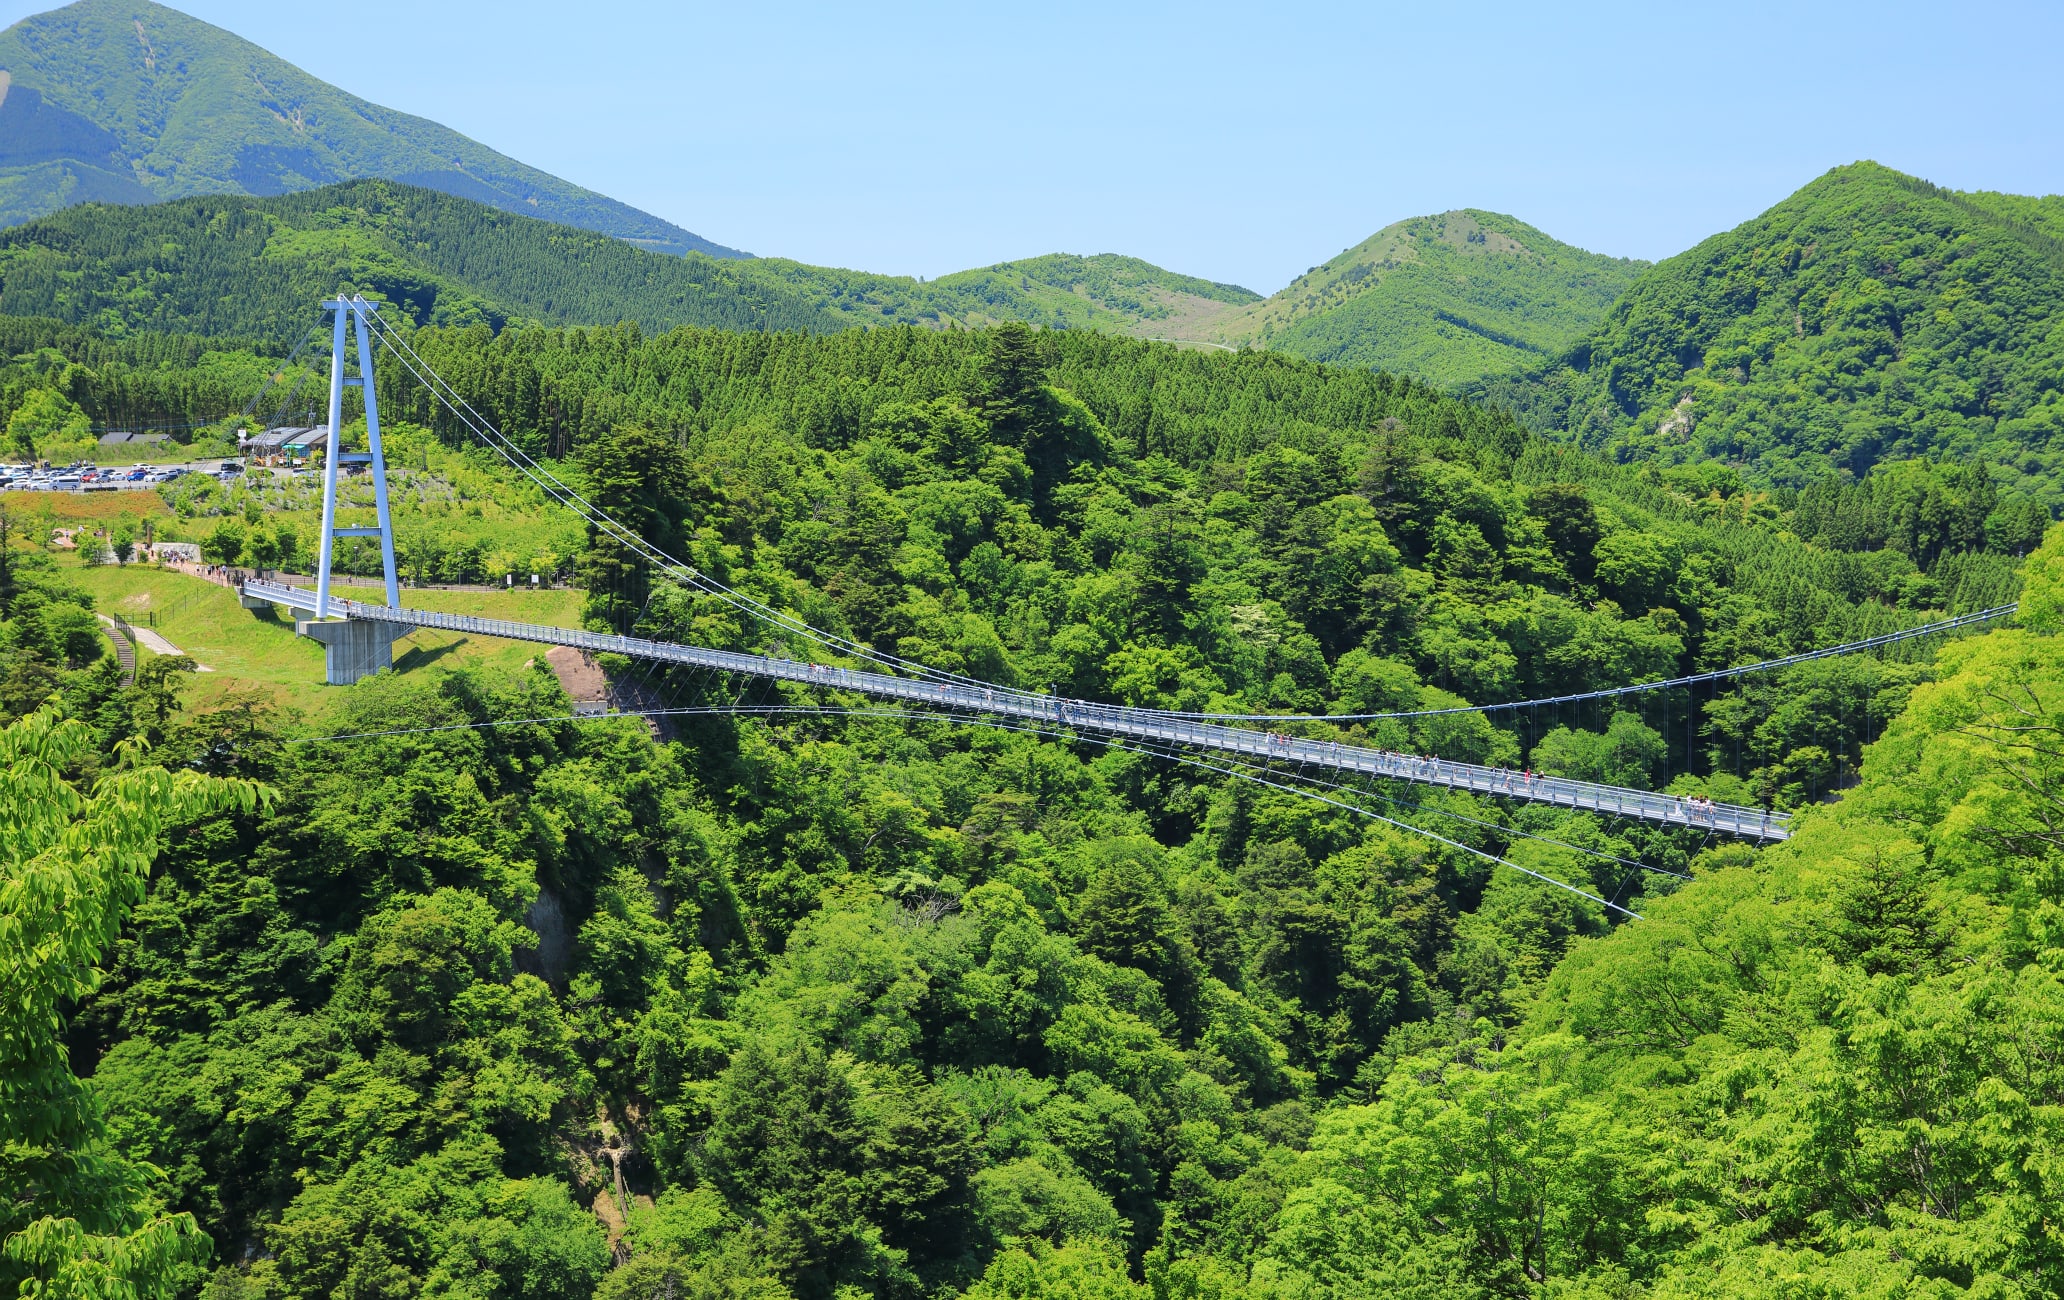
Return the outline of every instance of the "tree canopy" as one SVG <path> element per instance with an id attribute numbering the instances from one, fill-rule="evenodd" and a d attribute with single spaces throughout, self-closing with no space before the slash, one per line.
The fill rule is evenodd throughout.
<path id="1" fill-rule="evenodd" d="M 172 789 L 257 780 L 279 798 L 164 812 L 155 863 L 129 853 L 123 907 L 79 951 L 102 970 L 40 1042 L 80 1077 L 74 1144 L 124 1172 L 77 1231 L 107 1239 L 173 1223 L 138 1295 L 794 1298 L 1536 1296 L 1887 1294 L 2055 1296 L 2056 1108 L 2054 627 L 2064 528 L 2024 559 L 1979 479 L 1938 464 L 1834 500 L 1781 499 L 1729 480 L 1627 467 L 1534 439 L 1505 416 L 1405 381 L 1267 355 L 1209 356 L 1071 332 L 756 334 L 424 329 L 415 345 L 518 441 L 706 572 L 801 620 L 946 669 L 1130 704 L 1332 716 L 1280 725 L 1399 750 L 1515 764 L 1795 809 L 1795 839 L 1762 852 L 1678 830 L 1404 785 L 1356 792 L 1394 823 L 1123 748 L 862 712 L 580 720 L 546 665 L 380 673 L 295 720 L 262 695 L 187 689 L 189 660 L 152 659 L 125 685 L 83 593 L 38 538 L 14 530 L 0 575 L 0 707 L 20 732 L 73 736 L 59 779 L 80 800 L 137 779 L 142 743 Z M 1894 655 L 1821 660 L 1713 693 L 1662 692 L 1622 706 L 1352 721 L 1341 716 L 1505 700 L 1743 662 L 2009 600 L 2026 583 L 2027 625 Z M 572 540 L 592 621 L 700 644 L 823 657 L 824 651 L 664 578 L 602 536 Z M 542 511 L 390 371 L 383 400 L 399 448 L 437 440 L 516 509 Z M 688 673 L 650 673 L 641 686 L 671 706 L 848 702 Z M 290 499 L 187 499 L 248 539 L 300 526 Z M 1639 911 L 1631 922 L 1555 881 Z"/>

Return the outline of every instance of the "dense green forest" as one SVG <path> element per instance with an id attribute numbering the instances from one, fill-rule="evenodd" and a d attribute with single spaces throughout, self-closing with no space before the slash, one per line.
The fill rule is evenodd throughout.
<path id="1" fill-rule="evenodd" d="M 81 0 L 0 30 L 0 225 L 11 225 L 86 201 L 136 203 L 206 194 L 278 194 L 345 180 L 379 178 L 402 181 L 670 252 L 744 256 L 642 211 L 517 162 L 447 127 L 367 102 L 320 80 L 234 34 L 148 0 Z"/>
<path id="2" fill-rule="evenodd" d="M 258 418 L 296 393 L 293 383 L 269 390 L 268 378 L 280 372 L 281 357 L 264 355 L 272 349 L 226 340 L 145 332 L 112 339 L 91 330 L 54 321 L 0 316 L 0 458 L 15 460 L 36 456 L 64 463 L 92 452 L 96 434 L 110 429 L 161 430 L 182 445 L 208 441 L 207 429 L 251 406 L 258 394 L 274 390 L 275 400 Z M 320 384 L 294 402 L 297 415 L 321 399 Z"/>
<path id="3" fill-rule="evenodd" d="M 250 338 L 289 348 L 316 322 L 316 304 L 343 288 L 376 294 L 414 322 L 501 326 L 512 321 L 567 323 L 632 320 L 654 329 L 684 323 L 767 329 L 833 329 L 839 324 L 819 307 L 737 260 L 649 253 L 615 238 L 506 212 L 475 202 L 392 181 L 361 181 L 267 198 L 216 195 L 140 207 L 88 204 L 0 232 L 0 313 L 57 319 L 114 334 L 140 330 Z"/>
<path id="4" fill-rule="evenodd" d="M 901 324 L 943 328 L 1021 319 L 1048 328 L 1227 339 L 1231 321 L 1273 349 L 1356 366 L 1376 364 L 1452 383 L 1514 410 L 1530 428 L 1661 467 L 1733 464 L 1751 486 L 1799 489 L 1918 457 L 1987 462 L 2000 486 L 2054 508 L 2061 498 L 2051 440 L 2062 364 L 2051 355 L 2064 221 L 2041 200 L 1944 191 L 1868 163 L 1835 171 L 1754 221 L 1634 278 L 1604 325 L 1550 364 L 1518 376 L 1482 378 L 1486 371 L 1558 348 L 1635 268 L 1565 248 L 1505 219 L 1404 223 L 1314 272 L 1291 306 L 1119 257 L 1044 257 L 925 282 L 774 261 L 650 255 L 613 240 L 390 182 L 365 182 L 273 198 L 207 198 L 137 209 L 87 205 L 0 235 L 0 311 L 120 336 L 159 332 L 222 337 L 221 351 L 284 351 L 306 334 L 314 301 L 342 284 L 386 299 L 409 325 L 459 327 L 634 321 L 650 333 L 681 324 L 817 332 Z M 188 388 L 156 398 L 148 380 L 109 419 L 137 423 L 154 400 L 164 423 L 207 423 L 233 412 Z"/>
<path id="5" fill-rule="evenodd" d="M 339 287 L 377 297 L 406 341 L 515 444 L 652 541 L 786 616 L 939 669 L 1103 702 L 1295 718 L 1270 729 L 1784 810 L 1793 836 L 1774 846 L 1400 783 L 1318 791 L 1069 736 L 885 713 L 857 696 L 604 660 L 619 689 L 672 715 L 582 719 L 544 658 L 418 655 L 349 689 L 232 682 L 178 653 L 118 662 L 93 599 L 133 556 L 138 519 L 223 564 L 304 564 L 317 534 L 309 481 L 186 479 L 104 511 L 112 554 L 56 542 L 54 497 L 0 500 L 0 1292 L 56 1300 L 1666 1300 L 2064 1300 L 2064 525 L 2064 200 L 1948 191 L 1868 162 L 1834 170 L 1756 219 L 1653 267 L 1572 249 L 1509 217 L 1468 209 L 1391 225 L 1268 298 L 1117 255 L 1032 257 L 926 281 L 752 258 L 320 81 L 228 33 L 154 4 L 85 0 L 0 34 L 0 458 L 87 456 L 100 429 L 169 429 L 187 453 L 226 451 L 240 422 L 304 421 L 323 384 L 297 349 Z M 678 583 L 562 512 L 477 442 L 389 353 L 379 373 L 406 577 L 488 584 L 525 570 L 572 582 L 588 627 L 821 661 L 827 648 Z M 1725 683 L 1557 707 L 1471 709 L 1747 663 L 2020 600 L 2011 622 Z M 236 626 L 275 651 L 291 634 L 262 611 Z M 374 548 L 346 538 L 340 569 L 376 572 Z"/>
<path id="6" fill-rule="evenodd" d="M 1484 383 L 1478 389 L 1522 411 L 1531 425 L 1627 457 L 1683 464 L 1715 459 L 1739 465 L 1758 482 L 1803 486 L 1842 471 L 1859 477 L 1879 462 L 1934 455 L 1960 461 L 1984 456 L 2011 472 L 2008 481 L 2055 500 L 2064 427 L 2064 334 L 2057 328 L 2064 296 L 2064 200 L 1949 191 L 1869 162 L 1834 169 L 1766 213 L 1659 265 L 1635 282 L 1601 326 L 1552 365 L 1522 380 Z"/>
<path id="7" fill-rule="evenodd" d="M 924 281 L 760 259 L 737 261 L 654 255 L 601 236 L 386 181 L 360 182 L 271 198 L 213 197 L 140 208 L 87 205 L 0 234 L 0 313 L 87 327 L 102 335 L 164 333 L 215 336 L 284 352 L 308 332 L 314 302 L 343 285 L 386 300 L 410 326 L 488 327 L 634 322 L 651 334 L 679 325 L 817 333 L 902 324 L 945 330 L 1017 320 L 1049 328 L 1254 344 L 1310 359 L 1411 373 L 1514 410 L 1528 427 L 1625 459 L 1683 468 L 1729 463 L 1754 487 L 1794 489 L 1866 476 L 1875 465 L 1919 458 L 1986 462 L 1999 485 L 2053 510 L 2064 501 L 2053 442 L 2064 361 L 2052 354 L 2064 256 L 2052 201 L 1948 192 L 1868 163 L 1834 171 L 1757 219 L 1649 270 L 1573 250 L 1494 213 L 1463 213 L 1391 227 L 1269 300 L 1122 257 L 1047 256 Z M 209 423 L 233 412 L 198 408 L 188 389 L 167 423 Z M 1606 322 L 1568 348 L 1616 294 Z M 1548 356 L 1528 371 L 1493 373 Z M 123 411 L 145 406 L 137 389 Z"/>
<path id="8" fill-rule="evenodd" d="M 1317 361 L 1403 373 L 1443 387 L 1528 368 L 1559 354 L 1595 327 L 1647 264 L 1595 254 L 1564 244 L 1509 216 L 1473 209 L 1398 221 L 1298 278 L 1262 304 L 1197 322 L 1185 336 L 1264 347 Z"/>
<path id="9" fill-rule="evenodd" d="M 986 396 L 994 339 L 1017 339 L 1026 373 L 1039 373 L 1048 440 L 1012 433 L 1029 485 L 990 469 L 995 502 L 1023 492 L 1031 522 L 1048 527 L 1073 508 L 1072 537 L 1093 526 L 1081 482 L 1111 474 L 1126 494 L 1180 516 L 1212 564 L 1231 562 L 1211 530 L 1281 535 L 1308 549 L 1353 521 L 1326 522 L 1345 494 L 1364 498 L 1404 570 L 1453 571 L 1426 594 L 1477 610 L 1548 591 L 1587 605 L 1602 596 L 1633 617 L 1667 602 L 1687 564 L 1708 565 L 1717 584 L 1777 592 L 1797 582 L 1828 597 L 1788 596 L 1788 646 L 1815 644 L 1871 622 L 1876 602 L 1929 575 L 1992 572 L 1989 557 L 2025 554 L 2042 531 L 2023 497 L 1985 485 L 1970 501 L 1954 468 L 1914 466 L 1915 483 L 1937 484 L 1921 522 L 1892 537 L 1867 532 L 1844 544 L 1805 548 L 1794 540 L 1818 527 L 1795 496 L 1754 492 L 1725 467 L 1631 471 L 1527 435 L 1510 417 L 1399 377 L 1319 366 L 1273 354 L 1196 354 L 1097 334 L 1003 329 L 984 336 L 903 329 L 807 338 L 683 330 L 650 339 L 633 329 L 510 332 L 424 330 L 414 346 L 478 410 L 534 455 L 565 459 L 606 430 L 629 423 L 664 432 L 703 454 L 731 458 L 799 444 L 818 456 L 856 459 L 889 495 L 914 501 L 900 457 L 978 438 L 996 400 Z M 1602 510 L 1653 533 L 1665 553 L 1646 584 L 1602 585 L 1597 572 Z M 1329 659 L 1380 625 L 1425 636 L 1428 616 L 1383 613 L 1376 582 L 1365 595 L 1282 597 L 1292 612 L 1335 607 L 1343 624 L 1326 642 Z M 385 408 L 462 443 L 468 436 L 397 368 L 386 371 Z M 968 548 L 988 540 L 1007 550 L 1005 504 L 991 504 L 971 523 L 944 520 Z M 1253 590 L 1290 593 L 1327 579 L 1316 568 L 1286 559 Z M 1968 607 L 1983 596 L 1915 587 L 1907 608 Z M 1569 482 L 1573 525 L 1526 494 Z M 1689 654 L 1699 663 L 1708 618 L 1685 596 Z M 981 481 L 987 461 L 960 450 L 959 476 Z M 1549 694 L 1552 674 L 1537 667 L 1518 696 Z M 771 509 L 796 510 L 794 489 L 769 487 Z M 1116 554 L 1105 545 L 1078 566 L 1108 570 Z M 749 546 L 726 565 L 753 564 L 763 550 Z M 801 467 L 752 471 L 787 477 Z"/>
<path id="10" fill-rule="evenodd" d="M 304 721 L 249 696 L 184 705 L 185 661 L 158 658 L 125 687 L 82 596 L 18 529 L 0 549 L 0 692 L 7 782 L 44 810 L 0 829 L 0 913 L 38 959 L 5 964 L 0 1184 L 0 1284 L 245 1296 L 1113 1297 L 2059 1295 L 2058 1125 L 2054 722 L 2064 531 L 2022 566 L 1968 474 L 1928 469 L 1952 541 L 1933 551 L 1894 529 L 1870 551 L 1800 540 L 1762 494 L 1604 463 L 1413 382 L 1266 355 L 1204 355 L 1081 333 L 881 331 L 826 336 L 474 329 L 417 334 L 438 369 L 621 517 L 770 604 L 939 666 L 1131 703 L 1344 712 L 1523 696 L 1756 658 L 2026 593 L 2022 627 L 1908 656 L 1819 661 L 1740 689 L 1593 713 L 1384 723 L 1320 734 L 1802 808 L 1793 842 L 1761 852 L 1672 831 L 1416 789 L 1367 792 L 1402 828 L 1130 751 L 997 731 L 833 714 L 677 720 L 661 740 L 636 721 L 470 726 L 566 712 L 550 673 L 429 669 L 362 682 Z M 579 558 L 592 622 L 734 646 L 783 640 L 591 543 Z M 1409 832 L 1414 823 L 1635 908 L 1638 921 Z M 780 698 L 686 675 L 651 684 L 680 705 Z M 458 439 L 390 368 L 393 418 Z M 1898 517 L 1841 499 L 1814 518 Z"/>
<path id="11" fill-rule="evenodd" d="M 607 237 L 392 181 L 361 181 L 268 198 L 214 195 L 143 207 L 88 204 L 0 233 L 0 314 L 57 319 L 110 334 L 155 331 L 256 339 L 279 349 L 293 345 L 316 319 L 315 304 L 343 287 L 387 301 L 412 324 L 638 324 L 652 332 L 683 324 L 745 329 L 824 331 L 899 323 L 944 327 L 1021 320 L 1045 327 L 1148 332 L 1177 312 L 1258 302 L 1250 291 L 1178 275 L 1127 257 L 1053 255 L 963 272 L 931 281 L 809 266 L 779 259 L 735 260 L 656 254 Z"/>

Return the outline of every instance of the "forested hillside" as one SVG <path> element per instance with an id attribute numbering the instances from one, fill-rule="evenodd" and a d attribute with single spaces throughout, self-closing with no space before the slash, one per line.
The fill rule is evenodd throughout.
<path id="1" fill-rule="evenodd" d="M 354 179 L 386 178 L 465 197 L 498 208 L 611 235 L 663 252 L 744 257 L 652 215 L 524 165 L 439 124 L 375 105 L 329 85 L 229 32 L 147 0 L 80 0 L 0 31 L 0 226 L 11 225 L 81 202 L 141 203 L 204 194 L 274 195 Z"/>
<path id="2" fill-rule="evenodd" d="M 280 363 L 277 350 L 228 340 L 143 332 L 112 340 L 94 331 L 53 321 L 0 316 L 0 449 L 0 457 L 19 461 L 36 455 L 63 463 L 90 453 L 99 433 L 109 429 L 169 429 L 181 443 L 208 442 L 205 426 L 248 407 Z"/>
<path id="3" fill-rule="evenodd" d="M 1715 458 L 1739 464 L 1758 482 L 1803 485 L 1840 470 L 1860 475 L 1879 462 L 1926 456 L 1987 459 L 2009 471 L 2006 481 L 2055 498 L 2064 430 L 2064 200 L 1952 192 L 1868 162 L 1835 169 L 1759 217 L 1658 265 L 1634 284 L 1600 327 L 1551 366 L 1521 382 L 1481 384 L 1480 390 L 1521 410 L 1530 424 L 1618 456 L 1684 464 Z"/>
<path id="4" fill-rule="evenodd" d="M 429 190 L 375 179 L 267 198 L 212 195 L 143 207 L 81 206 L 0 233 L 0 312 L 88 325 L 114 335 L 137 329 L 261 339 L 285 350 L 318 323 L 320 301 L 344 288 L 378 296 L 414 323 L 467 324 L 636 322 L 656 330 L 687 322 L 743 329 L 833 329 L 840 324 L 818 306 L 740 261 L 648 253 L 618 239 L 499 210 Z"/>
<path id="5" fill-rule="evenodd" d="M 1671 831 L 1412 788 L 1363 795 L 1403 827 L 1128 751 L 948 725 L 851 716 L 679 719 L 663 741 L 634 721 L 476 726 L 568 710 L 551 674 L 425 668 L 352 686 L 307 720 L 243 696 L 182 708 L 182 662 L 157 659 L 127 688 L 66 573 L 19 531 L 0 552 L 0 706 L 9 718 L 8 774 L 72 813 L 104 774 L 167 769 L 259 781 L 272 795 L 201 786 L 108 852 L 56 862 L 11 823 L 0 879 L 10 909 L 73 945 L 8 973 L 42 1017 L 0 1047 L 34 1066 L 52 1109 L 0 1108 L 0 1181 L 32 1192 L 0 1204 L 0 1286 L 105 1268 L 210 1296 L 1027 1297 L 1713 1294 L 2055 1294 L 2056 993 L 2045 807 L 2053 760 L 1992 728 L 2051 708 L 2060 537 L 2030 564 L 2029 627 L 1930 656 L 1824 660 L 1720 694 L 1655 696 L 1623 708 L 1312 727 L 1315 734 L 1805 809 L 1797 842 L 1762 854 Z M 511 433 L 627 521 L 776 607 L 937 666 L 1133 704 L 1352 713 L 1534 695 L 1761 657 L 2013 597 L 2017 565 L 1974 483 L 1926 482 L 1958 531 L 1934 552 L 1896 531 L 1868 551 L 1798 541 L 1768 496 L 1611 466 L 1411 381 L 1265 355 L 1201 354 L 1079 332 L 882 330 L 821 335 L 473 328 L 419 331 L 414 344 Z M 644 574 L 603 538 L 576 557 L 592 621 L 715 645 L 806 647 Z M 777 692 L 684 675 L 650 683 L 680 705 L 771 702 Z M 1411 833 L 1414 823 L 1633 908 L 1641 921 Z M 390 367 L 389 418 L 459 438 Z M 98 915 L 125 919 L 96 989 L 79 981 Z M 92 886 L 96 910 L 54 908 L 60 878 Z M 1819 809 L 1886 726 L 1857 789 Z M 257 497 L 212 505 L 255 528 Z M 57 998 L 79 996 L 58 1055 Z M 1877 499 L 1825 513 L 1877 520 Z"/>
<path id="6" fill-rule="evenodd" d="M 317 321 L 316 303 L 344 286 L 392 303 L 413 324 L 637 324 L 655 332 L 683 324 L 749 329 L 822 331 L 903 323 L 940 328 L 1021 320 L 1045 327 L 1149 333 L 1203 310 L 1258 301 L 1250 291 L 1178 275 L 1128 257 L 1054 255 L 969 271 L 928 282 L 763 259 L 743 261 L 655 255 L 610 238 L 409 186 L 367 180 L 265 199 L 219 195 L 145 207 L 83 206 L 0 233 L 0 314 L 59 319 L 116 334 L 142 329 L 259 339 L 284 350 Z"/>
<path id="7" fill-rule="evenodd" d="M 1509 216 L 1471 209 L 1397 222 L 1300 277 L 1261 304 L 1197 320 L 1182 337 L 1269 348 L 1313 360 L 1403 373 L 1445 387 L 1532 366 L 1561 352 L 1597 325 L 1647 263 L 1603 256 L 1568 246 Z"/>

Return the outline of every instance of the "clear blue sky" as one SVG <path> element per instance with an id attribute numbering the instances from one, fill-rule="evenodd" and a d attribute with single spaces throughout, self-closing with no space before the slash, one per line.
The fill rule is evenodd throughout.
<path id="1" fill-rule="evenodd" d="M 1955 188 L 2064 192 L 2064 6 L 2031 4 L 1257 5 L 913 5 L 373 0 L 313 5 L 264 0 L 184 0 L 182 6 L 359 95 L 445 123 L 513 156 L 737 247 L 819 263 L 928 275 L 1050 251 L 1132 253 L 1173 269 L 1268 291 L 1399 217 L 1469 205 L 1511 213 L 1566 241 L 1611 254 L 1659 259 L 1749 217 L 1832 166 L 1866 156 Z M 52 6 L 0 0 L 0 23 Z"/>

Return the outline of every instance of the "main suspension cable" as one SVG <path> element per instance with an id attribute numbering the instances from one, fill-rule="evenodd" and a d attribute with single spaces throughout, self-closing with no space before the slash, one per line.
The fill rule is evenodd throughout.
<path id="1" fill-rule="evenodd" d="M 839 654 L 870 661 L 888 669 L 924 679 L 1003 690 L 1032 699 L 1036 694 L 928 667 L 810 625 L 702 573 L 699 569 L 656 546 L 586 499 L 486 420 L 415 351 L 399 331 L 377 315 L 376 305 L 359 295 L 351 301 L 361 309 L 394 357 L 473 434 L 542 490 L 547 496 L 570 509 L 625 548 L 660 567 L 681 582 L 729 604 L 744 613 Z"/>

